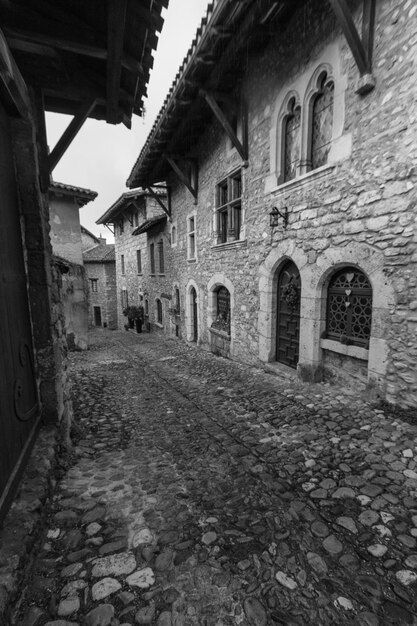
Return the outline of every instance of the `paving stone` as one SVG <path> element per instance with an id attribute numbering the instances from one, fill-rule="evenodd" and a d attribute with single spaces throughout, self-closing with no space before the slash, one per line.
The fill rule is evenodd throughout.
<path id="1" fill-rule="evenodd" d="M 373 511 L 368 509 L 364 511 L 359 515 L 359 522 L 365 526 L 372 526 L 376 524 L 379 520 L 379 514 L 375 511 Z"/>
<path id="2" fill-rule="evenodd" d="M 85 620 L 85 626 L 110 626 L 115 613 L 113 605 L 108 604 L 102 604 L 92 610 L 86 615 Z"/>
<path id="3" fill-rule="evenodd" d="M 65 617 L 70 616 L 78 611 L 80 607 L 80 601 L 77 595 L 71 595 L 66 598 L 59 603 L 57 614 L 61 617 Z"/>
<path id="4" fill-rule="evenodd" d="M 267 614 L 265 608 L 257 598 L 253 597 L 249 597 L 244 600 L 244 610 L 246 618 L 252 626 L 266 626 L 268 621 Z"/>
<path id="5" fill-rule="evenodd" d="M 310 551 L 307 555 L 307 559 L 309 564 L 316 573 L 323 576 L 327 574 L 328 570 L 328 566 L 324 560 L 321 556 Z"/>
<path id="6" fill-rule="evenodd" d="M 325 539 L 322 543 L 324 549 L 329 553 L 335 555 L 340 553 L 343 549 L 343 544 L 337 539 L 335 535 L 331 535 Z"/>
<path id="7" fill-rule="evenodd" d="M 95 559 L 97 560 L 93 562 L 92 577 L 117 576 L 125 574 L 130 574 L 136 567 L 136 560 L 134 555 L 130 552 L 126 552 Z"/>
<path id="8" fill-rule="evenodd" d="M 146 589 L 152 586 L 155 581 L 155 577 L 152 569 L 148 567 L 137 571 L 132 574 L 126 578 L 126 582 L 129 586 L 138 587 L 142 589 Z"/>
<path id="9" fill-rule="evenodd" d="M 120 590 L 121 586 L 119 582 L 115 579 L 107 577 L 99 581 L 92 586 L 91 592 L 93 601 L 101 600 L 107 597 Z"/>
<path id="10" fill-rule="evenodd" d="M 351 517 L 341 516 L 336 519 L 336 524 L 350 531 L 351 533 L 355 534 L 359 533 L 356 525 L 354 521 Z"/>

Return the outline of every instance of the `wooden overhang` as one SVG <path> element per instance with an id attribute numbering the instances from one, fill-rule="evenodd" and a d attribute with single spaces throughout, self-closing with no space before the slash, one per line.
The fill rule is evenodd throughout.
<path id="1" fill-rule="evenodd" d="M 193 150 L 205 127 L 214 117 L 220 123 L 240 155 L 243 163 L 247 162 L 247 149 L 245 132 L 240 140 L 233 127 L 232 118 L 241 115 L 237 98 L 239 86 L 252 52 L 262 49 L 272 38 L 277 38 L 286 28 L 293 15 L 310 0 L 217 0 L 211 3 L 149 135 L 127 181 L 127 187 L 147 186 L 165 181 L 172 170 L 194 196 L 196 192 L 192 185 L 184 163 L 196 157 Z M 373 88 L 372 65 L 373 32 L 376 0 L 357 0 L 348 5 L 346 0 L 323 0 L 323 10 L 333 10 L 334 16 L 346 39 L 359 71 L 358 93 L 365 93 Z M 362 30 L 360 35 L 353 18 L 353 7 L 363 6 Z M 244 113 L 241 118 L 244 126 Z"/>
<path id="2" fill-rule="evenodd" d="M 144 233 L 159 225 L 165 224 L 167 217 L 166 215 L 161 215 L 150 218 L 144 222 L 133 231 L 132 230 L 132 235 L 136 236 L 137 235 Z"/>
<path id="3" fill-rule="evenodd" d="M 149 77 L 153 64 L 153 53 L 157 45 L 157 34 L 163 26 L 162 7 L 167 7 L 169 0 L 0 0 L 0 89 L 5 96 L 11 113 L 25 117 L 30 110 L 29 87 L 33 90 L 38 139 L 42 155 L 40 167 L 41 187 L 45 192 L 49 186 L 49 176 L 88 117 L 114 124 L 122 123 L 130 129 L 132 114 L 142 115 Z M 45 111 L 67 114 L 74 117 L 54 148 L 48 153 L 44 116 Z"/>
<path id="4" fill-rule="evenodd" d="M 150 196 L 157 200 L 159 204 L 163 203 L 167 192 L 165 188 L 159 186 L 152 189 L 144 189 L 140 188 L 131 190 L 124 193 L 114 202 L 96 222 L 95 224 L 109 226 L 107 225 L 115 224 L 123 217 L 127 215 L 128 217 L 135 211 L 140 209 L 141 207 L 138 201 L 143 197 Z M 167 212 L 166 207 L 163 212 Z"/>

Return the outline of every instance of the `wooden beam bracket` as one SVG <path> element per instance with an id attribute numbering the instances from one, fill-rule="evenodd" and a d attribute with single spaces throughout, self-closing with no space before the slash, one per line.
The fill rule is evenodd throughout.
<path id="1" fill-rule="evenodd" d="M 374 89 L 376 83 L 372 73 L 372 62 L 374 39 L 376 0 L 363 0 L 362 36 L 356 27 L 351 10 L 350 10 L 346 0 L 329 0 L 331 6 L 341 27 L 356 63 L 360 73 L 360 77 L 357 87 L 356 92 L 362 95 L 367 93 Z"/>
<path id="2" fill-rule="evenodd" d="M 213 94 L 201 89 L 199 94 L 204 97 L 207 103 L 222 126 L 234 146 L 244 162 L 245 166 L 247 166 L 248 158 L 248 151 L 247 146 L 246 133 L 244 133 L 244 138 L 243 142 L 240 141 L 226 116 L 220 107 Z"/>
<path id="3" fill-rule="evenodd" d="M 11 53 L 6 40 L 0 29 L 0 83 L 9 105 L 13 112 L 23 118 L 28 117 L 30 110 L 30 96 L 25 82 Z"/>
<path id="4" fill-rule="evenodd" d="M 190 162 L 190 167 L 189 172 L 184 172 L 173 155 L 164 154 L 164 157 L 170 165 L 173 170 L 179 179 L 187 188 L 194 197 L 194 203 L 197 203 L 198 193 L 198 187 L 196 165 L 195 161 L 191 160 L 184 159 L 182 160 Z M 193 174 L 193 169 L 194 171 L 194 177 Z"/>
<path id="5" fill-rule="evenodd" d="M 52 172 L 60 160 L 86 120 L 96 104 L 96 100 L 94 99 L 82 104 L 74 117 L 51 152 L 48 159 L 49 169 L 50 173 Z"/>
<path id="6" fill-rule="evenodd" d="M 164 203 L 160 196 L 156 193 L 155 192 L 150 185 L 145 187 L 145 188 L 154 200 L 159 204 L 162 209 L 171 220 L 171 213 L 170 196 L 168 188 L 167 190 L 168 206 Z"/>

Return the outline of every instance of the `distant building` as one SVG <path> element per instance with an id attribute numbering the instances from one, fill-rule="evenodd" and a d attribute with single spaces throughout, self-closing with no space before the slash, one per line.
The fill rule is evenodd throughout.
<path id="1" fill-rule="evenodd" d="M 97 192 L 57 182 L 52 182 L 49 191 L 50 213 L 50 235 L 53 253 L 59 259 L 62 277 L 62 300 L 64 308 L 66 337 L 69 349 L 86 349 L 88 345 L 88 289 L 83 262 L 83 236 L 80 224 L 79 209 L 97 197 Z M 95 237 L 89 233 L 90 239 Z"/>
<path id="2" fill-rule="evenodd" d="M 99 244 L 86 250 L 83 254 L 84 264 L 88 286 L 88 321 L 89 327 L 106 327 L 110 329 L 117 329 L 117 310 L 116 277 L 115 250 L 114 244 L 107 244 L 105 238 L 98 238 Z"/>
<path id="3" fill-rule="evenodd" d="M 117 285 L 117 327 L 122 330 L 127 321 L 122 311 L 128 306 L 143 304 L 145 312 L 145 328 L 149 328 L 149 322 L 154 329 L 162 329 L 161 325 L 153 317 L 151 310 L 155 299 L 160 296 L 161 291 L 167 292 L 169 283 L 164 287 L 164 251 L 169 249 L 169 235 L 165 232 L 167 217 L 161 206 L 166 198 L 165 189 L 157 188 L 151 192 L 141 189 L 136 189 L 122 194 L 97 222 L 99 224 L 111 224 L 114 230 Z M 158 275 L 158 285 L 155 284 L 154 275 Z"/>
<path id="4" fill-rule="evenodd" d="M 81 225 L 81 245 L 83 253 L 90 248 L 94 247 L 100 243 L 100 239 Z"/>

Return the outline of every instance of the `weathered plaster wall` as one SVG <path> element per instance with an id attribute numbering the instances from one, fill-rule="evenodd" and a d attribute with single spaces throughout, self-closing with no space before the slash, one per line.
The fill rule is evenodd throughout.
<path id="1" fill-rule="evenodd" d="M 70 264 L 67 273 L 62 274 L 62 295 L 64 310 L 67 342 L 69 350 L 73 349 L 86 350 L 88 346 L 88 287 L 85 270 L 82 265 Z"/>
<path id="2" fill-rule="evenodd" d="M 77 264 L 82 265 L 82 256 L 81 233 L 79 214 L 79 208 L 75 199 L 67 195 L 59 195 L 55 191 L 50 193 L 50 223 L 51 229 L 50 234 L 53 252 L 57 255 Z"/>

